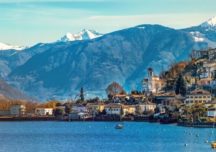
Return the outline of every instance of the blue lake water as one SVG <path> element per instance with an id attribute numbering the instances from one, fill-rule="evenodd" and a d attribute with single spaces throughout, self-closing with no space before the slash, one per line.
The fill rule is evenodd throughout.
<path id="1" fill-rule="evenodd" d="M 115 122 L 0 122 L 0 152 L 142 152 L 201 152 L 216 151 L 211 149 L 210 144 L 205 142 L 215 140 L 216 140 L 216 129 L 199 129 L 180 127 L 173 125 L 162 125 L 153 123 L 135 122 L 124 122 L 124 129 L 118 130 L 114 128 L 116 124 Z M 187 144 L 187 146 L 183 145 Z"/>

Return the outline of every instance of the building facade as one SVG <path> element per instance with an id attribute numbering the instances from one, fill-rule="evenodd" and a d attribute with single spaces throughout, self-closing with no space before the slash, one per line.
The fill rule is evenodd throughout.
<path id="1" fill-rule="evenodd" d="M 36 108 L 35 110 L 35 114 L 39 116 L 49 116 L 53 115 L 53 108 Z"/>
<path id="2" fill-rule="evenodd" d="M 18 115 L 16 116 L 24 115 L 26 111 L 26 109 L 25 105 L 12 105 L 10 108 L 10 115 Z"/>
<path id="3" fill-rule="evenodd" d="M 207 91 L 200 89 L 196 89 L 198 90 L 195 90 L 189 93 L 186 97 L 186 99 L 184 103 L 187 104 L 203 103 L 207 103 L 211 102 L 212 98 L 211 93 Z"/>
<path id="4" fill-rule="evenodd" d="M 106 105 L 105 106 L 105 110 L 107 115 L 122 115 L 123 113 L 122 105 L 120 104 L 111 103 Z"/>

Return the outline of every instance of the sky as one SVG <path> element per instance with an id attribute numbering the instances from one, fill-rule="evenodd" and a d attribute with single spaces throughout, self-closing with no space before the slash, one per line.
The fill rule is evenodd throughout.
<path id="1" fill-rule="evenodd" d="M 176 28 L 181 28 L 198 25 L 212 17 L 216 16 L 216 0 L 0 0 L 0 42 L 15 45 L 22 45 L 29 46 L 41 42 L 52 42 L 59 39 L 68 32 L 76 33 L 84 29 L 92 29 L 102 33 L 106 33 L 142 24 L 161 24 L 165 26 Z"/>

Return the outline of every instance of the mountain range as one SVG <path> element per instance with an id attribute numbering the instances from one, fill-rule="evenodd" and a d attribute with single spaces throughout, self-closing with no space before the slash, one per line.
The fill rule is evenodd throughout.
<path id="1" fill-rule="evenodd" d="M 145 24 L 105 34 L 101 34 L 92 30 L 84 30 L 77 34 L 67 34 L 55 42 L 46 44 L 40 43 L 22 50 L 18 51 L 14 49 L 0 51 L 0 76 L 6 81 L 23 91 L 28 95 L 39 99 L 60 98 L 66 98 L 74 96 L 78 93 L 80 88 L 84 87 L 87 96 L 92 96 L 97 95 L 102 97 L 105 93 L 105 89 L 110 82 L 116 81 L 123 85 L 126 90 L 137 89 L 141 89 L 141 81 L 146 75 L 146 69 L 151 66 L 158 75 L 161 70 L 165 70 L 173 63 L 183 60 L 187 60 L 192 50 L 204 49 L 210 47 L 216 47 L 216 16 L 199 25 L 183 29 L 176 29 L 159 25 L 155 25 Z"/>

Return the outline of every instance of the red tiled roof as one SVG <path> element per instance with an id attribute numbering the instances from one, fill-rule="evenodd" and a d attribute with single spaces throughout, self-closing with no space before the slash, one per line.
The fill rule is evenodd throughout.
<path id="1" fill-rule="evenodd" d="M 196 95 L 200 94 L 205 95 L 210 95 L 210 92 L 205 90 L 199 89 L 197 89 L 193 91 L 189 94 L 192 95 Z"/>

